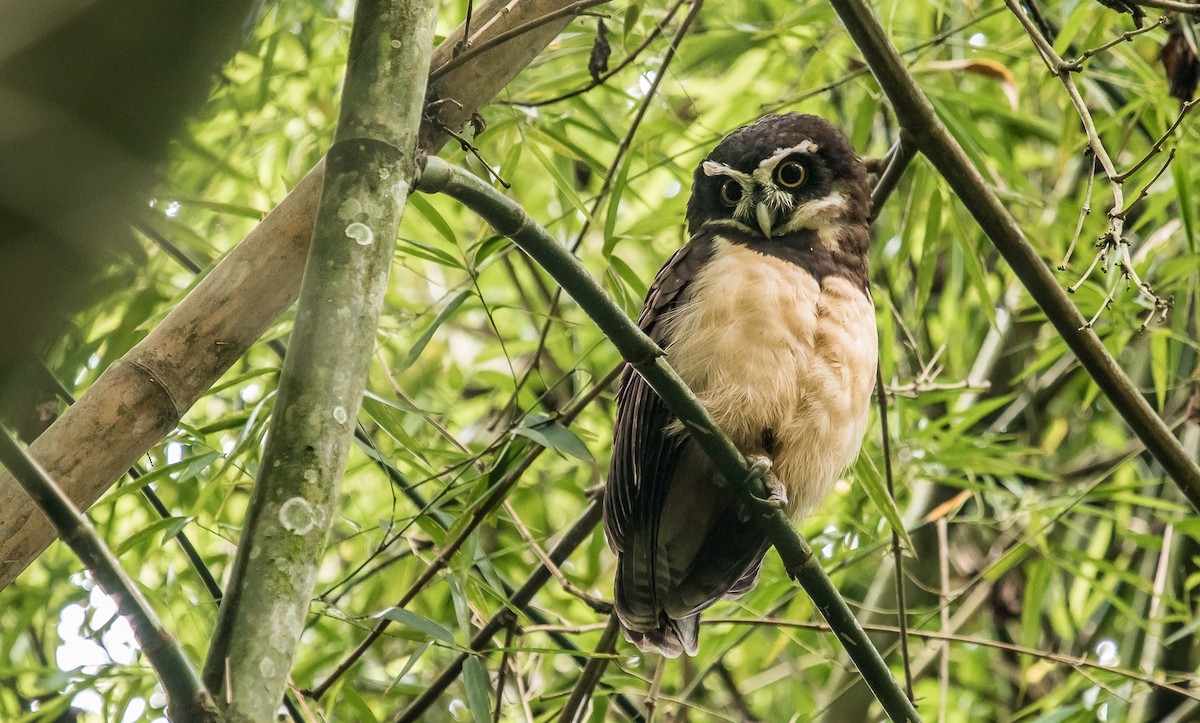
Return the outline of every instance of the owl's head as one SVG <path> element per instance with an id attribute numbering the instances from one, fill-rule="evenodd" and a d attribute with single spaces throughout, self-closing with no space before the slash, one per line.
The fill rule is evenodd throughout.
<path id="1" fill-rule="evenodd" d="M 821 231 L 823 226 L 835 224 L 865 224 L 871 206 L 865 168 L 845 136 L 818 116 L 789 113 L 764 116 L 755 123 L 738 129 L 725 138 L 696 169 L 687 212 L 689 234 L 694 235 L 709 223 L 768 238 L 783 236 L 802 229 Z"/>

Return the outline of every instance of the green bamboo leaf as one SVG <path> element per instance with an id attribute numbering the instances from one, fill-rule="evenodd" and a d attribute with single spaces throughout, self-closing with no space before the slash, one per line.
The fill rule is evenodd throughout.
<path id="1" fill-rule="evenodd" d="M 1166 401 L 1166 392 L 1169 376 L 1172 368 L 1168 359 L 1169 339 L 1169 331 L 1165 329 L 1153 329 L 1150 333 L 1150 348 L 1151 352 L 1150 369 L 1155 391 L 1155 399 L 1158 411 L 1163 412 Z"/>
<path id="2" fill-rule="evenodd" d="M 925 225 L 921 246 L 916 285 L 917 308 L 924 309 L 932 293 L 933 280 L 943 245 L 940 238 L 942 223 L 942 194 L 940 184 L 935 184 L 935 192 L 931 194 L 923 217 Z"/>
<path id="3" fill-rule="evenodd" d="M 414 343 L 405 357 L 398 365 L 397 372 L 407 369 L 416 361 L 440 326 L 454 314 L 467 298 L 474 293 L 470 290 L 463 290 L 453 297 Z"/>
<path id="4" fill-rule="evenodd" d="M 389 607 L 376 617 L 382 617 L 421 634 L 417 639 L 436 640 L 451 646 L 456 645 L 452 633 L 442 625 L 405 609 L 396 607 Z"/>
<path id="5" fill-rule="evenodd" d="M 451 245 L 457 247 L 459 244 L 454 230 L 441 214 L 436 210 L 426 197 L 420 194 L 413 194 L 409 203 L 427 223 L 428 223 Z"/>
<path id="6" fill-rule="evenodd" d="M 367 391 L 363 396 L 362 409 L 385 433 L 402 446 L 412 452 L 416 452 L 418 447 L 416 440 L 410 435 L 403 425 L 410 414 L 393 403 Z"/>
<path id="7" fill-rule="evenodd" d="M 463 666 L 463 680 L 467 693 L 468 705 L 475 723 L 491 723 L 491 710 L 490 693 L 486 674 L 478 657 L 471 655 L 465 660 Z"/>
<path id="8" fill-rule="evenodd" d="M 611 253 L 618 240 L 615 234 L 616 225 L 620 214 L 621 204 L 628 182 L 629 156 L 624 156 L 611 185 L 608 201 L 604 229 L 604 241 L 602 249 L 603 257 L 611 258 Z"/>
<path id="9" fill-rule="evenodd" d="M 595 461 L 587 447 L 574 432 L 544 414 L 529 413 L 520 425 L 513 429 L 513 433 L 526 437 L 547 448 L 565 455 L 569 455 L 582 461 L 591 463 Z"/>
<path id="10" fill-rule="evenodd" d="M 396 248 L 398 254 L 417 257 L 450 268 L 465 269 L 461 260 L 443 250 L 433 246 L 416 240 L 399 237 Z M 419 198 L 419 193 L 413 195 Z"/>
<path id="11" fill-rule="evenodd" d="M 884 516 L 892 530 L 898 533 L 906 550 L 913 552 L 915 548 L 903 522 L 902 517 L 893 500 L 887 491 L 882 476 L 870 456 L 865 454 L 860 454 L 854 466 L 855 476 L 875 508 Z"/>
<path id="12" fill-rule="evenodd" d="M 145 545 L 149 545 L 152 540 L 157 540 L 158 533 L 163 532 L 163 536 L 158 544 L 167 542 L 175 536 L 195 518 L 187 517 L 172 516 L 156 520 L 121 542 L 114 551 L 118 557 L 130 550 Z"/>

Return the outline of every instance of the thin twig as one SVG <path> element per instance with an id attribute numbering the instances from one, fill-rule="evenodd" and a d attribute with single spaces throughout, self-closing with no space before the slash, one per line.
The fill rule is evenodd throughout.
<path id="1" fill-rule="evenodd" d="M 609 1 L 607 0 L 580 0 L 572 4 L 522 24 L 476 45 L 468 43 L 469 49 L 456 55 L 430 73 L 429 80 L 431 84 L 449 72 L 485 52 L 546 24 L 563 17 L 584 14 L 586 9 Z"/>
<path id="2" fill-rule="evenodd" d="M 906 587 L 903 562 L 903 549 L 899 530 L 892 528 L 892 552 L 894 563 L 898 627 L 901 632 L 899 639 L 901 656 L 904 672 L 905 691 L 910 701 L 915 701 L 907 635 L 907 620 Z M 877 388 L 876 393 L 880 421 L 886 488 L 891 503 L 895 505 L 896 498 L 892 464 L 887 395 L 885 391 L 881 364 L 877 364 Z"/>
<path id="3" fill-rule="evenodd" d="M 549 571 L 565 592 L 581 600 L 594 611 L 601 614 L 612 614 L 612 603 L 594 597 L 570 581 L 556 564 L 551 561 L 548 555 L 520 519 L 510 502 L 506 500 L 503 504 L 503 508 L 509 516 L 511 522 L 522 538 L 530 547 L 534 554 Z"/>
<path id="4" fill-rule="evenodd" d="M 498 100 L 498 104 L 508 105 L 531 108 L 548 106 L 583 94 L 603 84 L 633 62 L 654 41 L 662 34 L 667 24 L 671 21 L 678 10 L 687 0 L 676 0 L 661 21 L 656 22 L 654 28 L 639 45 L 617 64 L 598 78 L 591 81 L 585 86 L 548 99 L 533 101 L 511 100 Z"/>
<path id="5" fill-rule="evenodd" d="M 102 590 L 114 600 L 120 614 L 129 622 L 139 646 L 154 668 L 166 694 L 172 718 L 183 721 L 211 720 L 217 715 L 212 699 L 191 662 L 163 625 L 133 580 L 129 578 L 91 524 L 38 463 L 29 456 L 6 430 L 0 427 L 0 461 L 49 519 L 59 535 L 90 571 Z"/>
<path id="6" fill-rule="evenodd" d="M 1065 270 L 1080 237 L 1085 220 L 1091 214 L 1091 202 L 1096 166 L 1095 156 L 1088 152 L 1087 157 L 1090 162 L 1088 171 L 1084 203 L 1081 208 L 1074 235 L 1062 260 L 1058 267 L 1060 271 Z"/>
<path id="7" fill-rule="evenodd" d="M 471 24 L 473 13 L 474 0 L 467 0 L 467 8 L 463 26 L 462 36 L 454 48 L 452 53 L 452 57 L 457 57 L 464 50 L 470 46 Z"/>
<path id="8" fill-rule="evenodd" d="M 1159 9 L 1186 13 L 1195 15 L 1200 13 L 1200 4 L 1192 2 L 1184 2 L 1176 0 L 1129 0 L 1131 4 Z"/>
<path id="9" fill-rule="evenodd" d="M 1127 171 L 1116 176 L 1121 181 L 1126 180 L 1150 161 L 1156 155 L 1160 152 L 1166 141 L 1175 131 L 1191 108 L 1200 103 L 1200 99 L 1193 99 L 1182 104 L 1180 111 L 1174 122 L 1168 128 L 1153 144 L 1149 152 Z"/>
<path id="10" fill-rule="evenodd" d="M 937 382 L 918 380 L 907 384 L 886 386 L 885 391 L 888 396 L 897 397 L 916 398 L 923 394 L 951 391 L 961 391 L 980 392 L 989 390 L 991 386 L 989 382 L 985 380 L 978 383 L 972 382 L 969 378 L 955 382 Z"/>
<path id="11" fill-rule="evenodd" d="M 885 159 L 885 166 L 872 191 L 872 209 L 869 220 L 873 222 L 878 216 L 887 199 L 894 190 L 916 154 L 916 150 L 911 141 L 905 143 L 903 130 L 900 136 L 895 142 Z"/>
<path id="12" fill-rule="evenodd" d="M 1083 62 L 1092 57 L 1108 50 L 1117 45 L 1130 41 L 1135 37 L 1163 26 L 1169 21 L 1170 16 L 1164 15 L 1153 23 L 1134 30 L 1123 33 L 1115 39 L 1095 48 L 1086 50 L 1073 60 L 1066 63 L 1067 68 L 1074 71 L 1081 70 Z"/>
<path id="13" fill-rule="evenodd" d="M 647 723 L 654 723 L 656 719 L 656 715 L 658 711 L 658 702 L 661 690 L 662 681 L 666 665 L 667 659 L 665 656 L 659 656 L 645 700 L 646 715 Z"/>
<path id="14" fill-rule="evenodd" d="M 199 264 L 192 259 L 176 245 L 144 221 L 135 221 L 132 225 L 138 231 L 174 259 L 187 270 L 199 275 L 202 269 Z"/>
<path id="15" fill-rule="evenodd" d="M 593 693 L 614 653 L 620 629 L 619 621 L 615 615 L 610 615 L 594 653 L 578 679 L 567 702 L 561 710 L 558 719 L 559 723 L 578 723 L 583 720 Z"/>
<path id="16" fill-rule="evenodd" d="M 1122 218 L 1126 218 L 1135 205 L 1147 196 L 1150 188 L 1165 172 L 1173 160 L 1176 154 L 1176 148 L 1172 148 L 1162 166 L 1154 176 L 1140 191 L 1132 201 L 1118 213 Z"/>

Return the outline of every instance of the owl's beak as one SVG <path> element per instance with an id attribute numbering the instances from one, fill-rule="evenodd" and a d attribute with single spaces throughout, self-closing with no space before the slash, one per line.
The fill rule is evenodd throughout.
<path id="1" fill-rule="evenodd" d="M 773 210 L 767 202 L 761 202 L 756 205 L 756 220 L 765 237 L 770 239 L 775 221 Z"/>

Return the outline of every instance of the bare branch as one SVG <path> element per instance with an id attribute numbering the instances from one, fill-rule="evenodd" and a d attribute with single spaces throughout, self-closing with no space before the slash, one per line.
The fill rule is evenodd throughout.
<path id="1" fill-rule="evenodd" d="M 899 638 L 901 657 L 905 678 L 905 691 L 910 701 L 915 701 L 907 635 L 907 616 L 906 589 L 903 562 L 903 549 L 899 530 L 893 528 L 891 532 L 892 554 L 894 563 L 898 626 L 901 632 Z M 892 465 L 891 442 L 889 431 L 888 405 L 881 365 L 877 364 L 877 384 L 876 393 L 880 423 L 886 487 L 888 495 L 894 506 L 896 498 Z"/>

